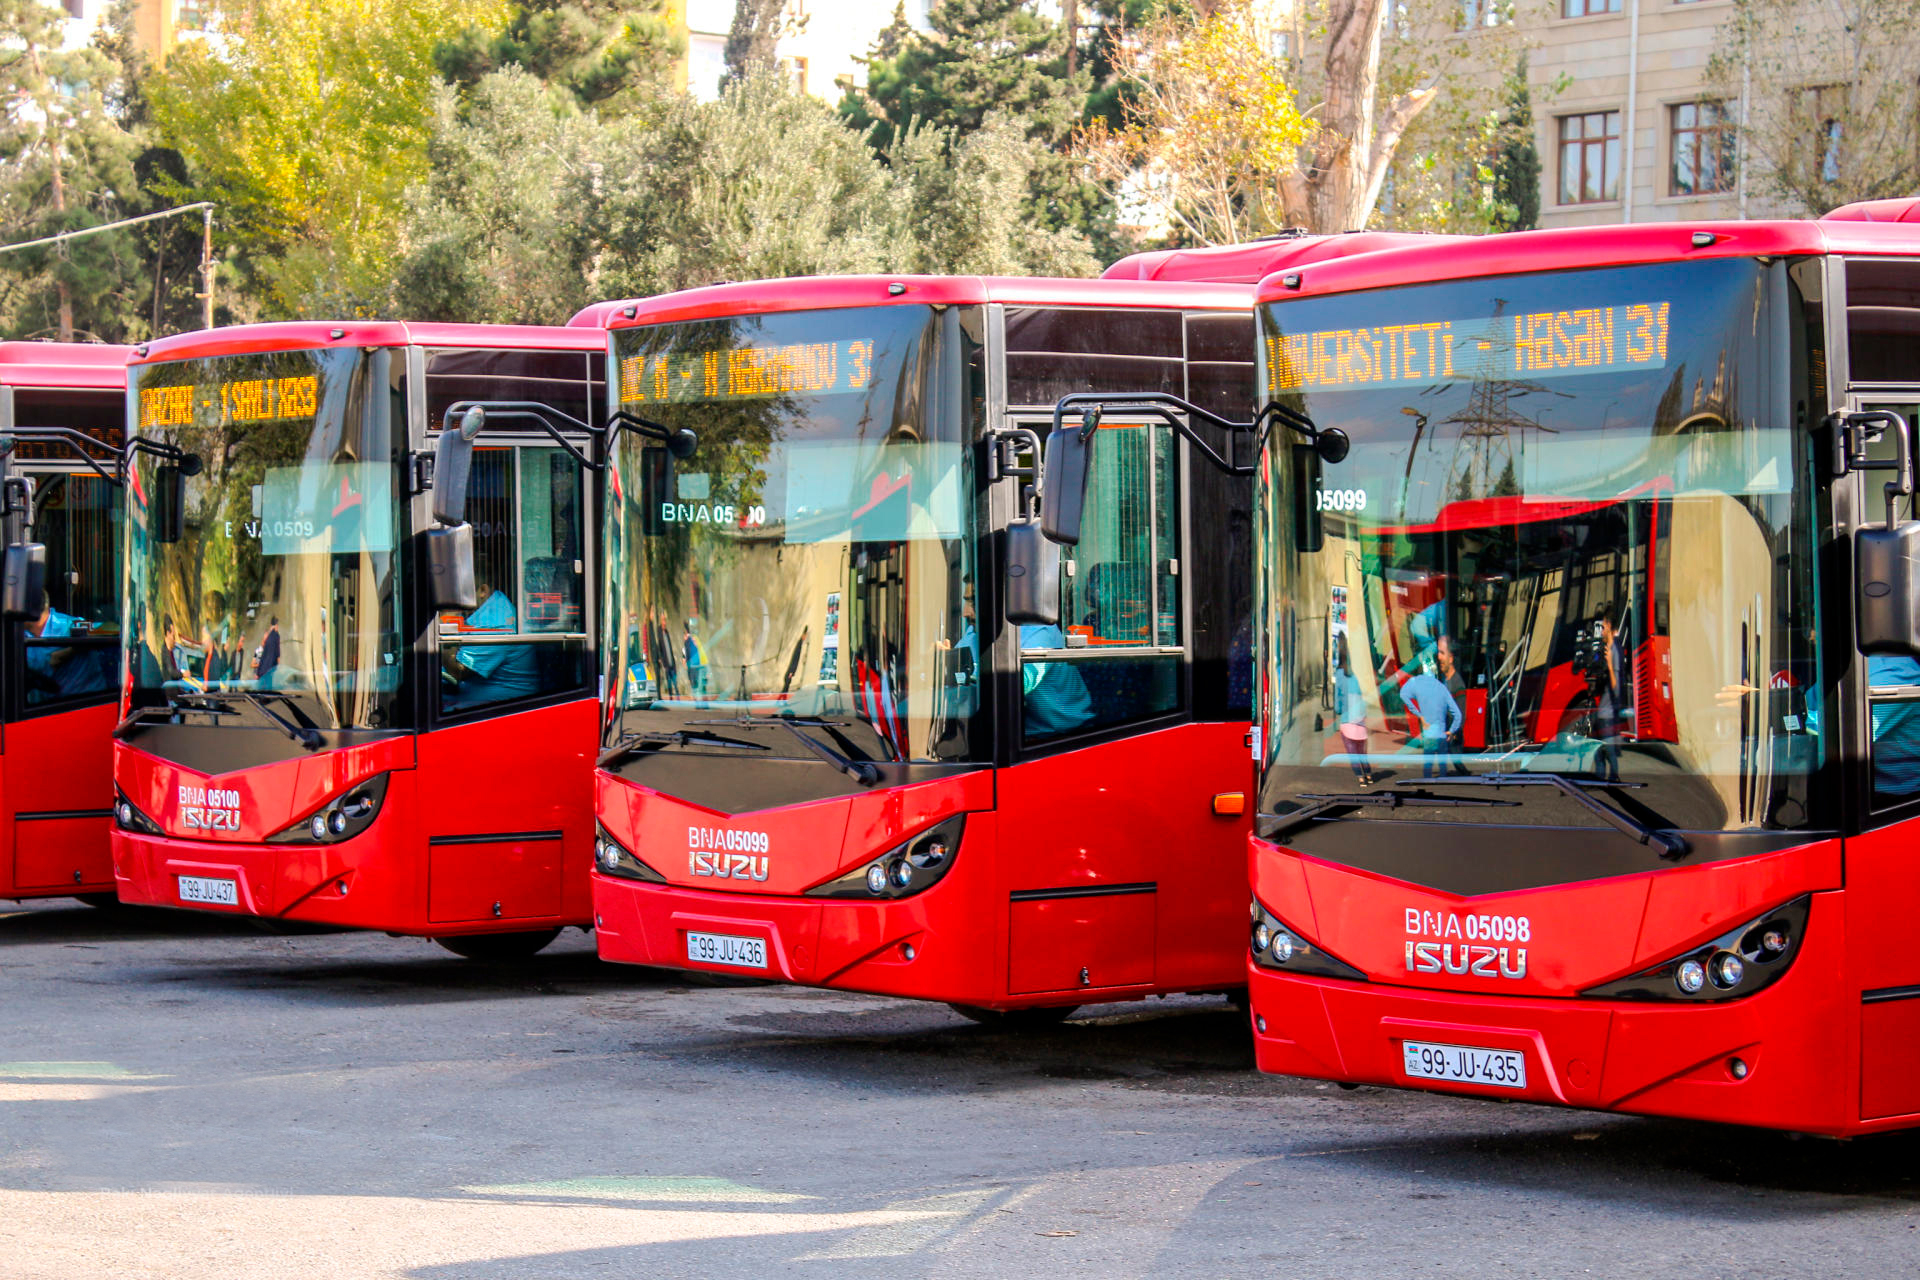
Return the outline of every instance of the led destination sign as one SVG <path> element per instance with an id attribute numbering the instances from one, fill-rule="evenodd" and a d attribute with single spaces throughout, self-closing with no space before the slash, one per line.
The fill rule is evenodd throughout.
<path id="1" fill-rule="evenodd" d="M 788 394 L 821 395 L 867 391 L 873 378 L 875 343 L 865 338 L 833 342 L 803 343 L 764 347 L 680 348 L 660 353 L 626 357 L 619 362 L 620 396 L 624 404 L 753 399 Z"/>
<path id="2" fill-rule="evenodd" d="M 1270 386 L 1273 391 L 1418 386 L 1454 379 L 1537 379 L 1628 369 L 1659 369 L 1666 364 L 1670 303 L 1666 301 L 1476 318 L 1419 322 L 1268 336 L 1265 343 Z"/>
<path id="3" fill-rule="evenodd" d="M 195 408 L 218 412 L 220 422 L 242 423 L 311 418 L 317 414 L 318 377 L 314 375 L 279 378 L 232 380 L 215 383 L 143 388 L 140 392 L 140 427 L 149 428 L 188 426 L 194 421 Z"/>

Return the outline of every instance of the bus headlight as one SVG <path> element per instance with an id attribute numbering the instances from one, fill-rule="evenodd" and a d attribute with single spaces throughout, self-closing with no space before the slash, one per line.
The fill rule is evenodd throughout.
<path id="1" fill-rule="evenodd" d="M 114 813 L 116 824 L 120 829 L 145 835 L 160 836 L 165 834 L 158 824 L 133 805 L 116 785 Z"/>
<path id="2" fill-rule="evenodd" d="M 607 832 L 605 828 L 596 824 L 595 867 L 598 872 L 612 877 L 658 884 L 668 883 L 664 876 L 642 861 Z"/>
<path id="3" fill-rule="evenodd" d="M 1316 976 L 1365 981 L 1365 974 L 1310 943 L 1291 927 L 1282 921 L 1255 899 L 1252 910 L 1253 921 L 1250 938 L 1254 963 L 1262 968 Z"/>
<path id="4" fill-rule="evenodd" d="M 876 857 L 869 857 L 858 867 L 807 890 L 807 896 L 868 901 L 897 899 L 921 893 L 944 878 L 955 862 L 964 827 L 964 815 L 954 815 Z"/>
<path id="5" fill-rule="evenodd" d="M 377 816 L 384 802 L 389 775 L 382 772 L 355 784 L 313 813 L 267 838 L 266 843 L 283 844 L 334 844 L 353 838 L 366 830 Z"/>
<path id="6" fill-rule="evenodd" d="M 1585 997 L 1642 1001 L 1712 1002 L 1748 996 L 1777 981 L 1789 968 L 1803 939 L 1812 895 L 1803 895 L 1707 942 L 1628 975 L 1581 992 Z"/>

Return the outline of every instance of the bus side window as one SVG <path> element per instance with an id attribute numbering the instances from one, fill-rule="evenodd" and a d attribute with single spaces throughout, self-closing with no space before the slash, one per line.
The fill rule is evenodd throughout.
<path id="1" fill-rule="evenodd" d="M 1171 428 L 1141 424 L 1103 424 L 1099 446 L 1095 451 L 1081 541 L 1063 551 L 1060 626 L 1022 625 L 1023 740 L 1029 744 L 1171 713 L 1181 706 L 1181 655 L 1153 652 L 1182 645 L 1177 457 Z"/>
<path id="2" fill-rule="evenodd" d="M 467 514 L 474 527 L 478 607 L 464 615 L 447 614 L 440 619 L 442 713 L 454 715 L 586 689 L 589 661 L 585 631 L 583 527 L 584 489 L 578 466 L 555 447 L 482 446 L 474 451 Z"/>
<path id="3" fill-rule="evenodd" d="M 1905 656 L 1873 655 L 1868 657 L 1873 795 L 1875 807 L 1885 807 L 1905 802 L 1920 794 L 1920 660 Z"/>
<path id="4" fill-rule="evenodd" d="M 81 699 L 97 700 L 117 692 L 119 667 L 118 634 L 119 492 L 99 477 L 88 475 L 43 476 L 37 504 L 36 535 L 48 547 L 46 615 L 24 624 L 24 703 L 29 709 Z"/>

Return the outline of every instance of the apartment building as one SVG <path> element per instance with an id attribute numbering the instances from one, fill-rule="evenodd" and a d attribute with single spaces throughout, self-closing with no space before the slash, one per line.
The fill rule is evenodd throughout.
<path id="1" fill-rule="evenodd" d="M 1544 6 L 1523 10 L 1520 20 L 1527 45 L 1542 168 L 1541 227 L 1614 223 L 1770 216 L 1781 212 L 1748 185 L 1739 133 L 1741 103 L 1712 88 L 1707 71 L 1721 25 L 1731 17 L 1732 0 L 1548 0 Z"/>
<path id="2" fill-rule="evenodd" d="M 831 102 L 840 99 L 839 81 L 865 82 L 865 69 L 859 60 L 866 56 L 878 35 L 893 21 L 898 0 L 787 0 L 786 31 L 779 40 L 777 57 L 800 90 Z M 668 16 L 684 31 L 687 50 L 677 85 L 702 100 L 714 100 L 725 72 L 724 49 L 735 11 L 735 0 L 674 0 Z M 905 7 L 910 22 L 925 28 L 928 0 L 907 0 Z"/>

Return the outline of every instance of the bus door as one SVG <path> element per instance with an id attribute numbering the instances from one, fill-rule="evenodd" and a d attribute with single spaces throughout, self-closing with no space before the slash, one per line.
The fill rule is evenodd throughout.
<path id="1" fill-rule="evenodd" d="M 23 891 L 85 885 L 110 890 L 111 742 L 119 692 L 121 490 L 99 475 L 22 462 L 18 469 L 35 481 L 33 539 L 46 547 L 46 610 L 38 620 L 8 625 L 5 787 L 15 887 Z M 30 454 L 37 446 L 23 442 L 19 451 Z"/>
<path id="2" fill-rule="evenodd" d="M 590 521 L 585 478 L 578 463 L 549 439 L 487 431 L 472 455 L 467 517 L 473 529 L 477 608 L 440 613 L 432 622 L 435 658 L 426 731 L 418 744 L 421 810 L 428 847 L 428 920 L 435 925 L 587 914 L 585 857 L 592 840 L 591 752 L 595 740 L 591 642 Z M 437 430 L 439 410 L 458 399 L 541 400 L 586 419 L 586 357 L 580 352 L 456 352 L 427 364 L 429 427 Z M 567 850 L 582 859 L 577 877 L 563 876 Z"/>
<path id="3" fill-rule="evenodd" d="M 1214 816 L 1210 798 L 1246 770 L 1242 727 L 1194 724 L 1187 569 L 1196 555 L 1230 559 L 1220 548 L 1189 548 L 1190 517 L 1183 500 L 1183 443 L 1168 426 L 1127 420 L 1117 414 L 1099 427 L 1080 542 L 1062 549 L 1059 626 L 1021 625 L 1017 629 L 1017 718 L 1011 727 L 1014 765 L 998 781 L 1002 847 L 1010 866 L 1010 995 L 1207 979 L 1210 938 L 1239 925 L 1245 837 L 1237 824 Z M 1050 421 L 1014 421 L 1044 436 Z M 1233 919 L 1216 919 L 1222 899 L 1231 904 Z M 1214 513 L 1213 529 L 1224 528 L 1225 514 Z"/>

